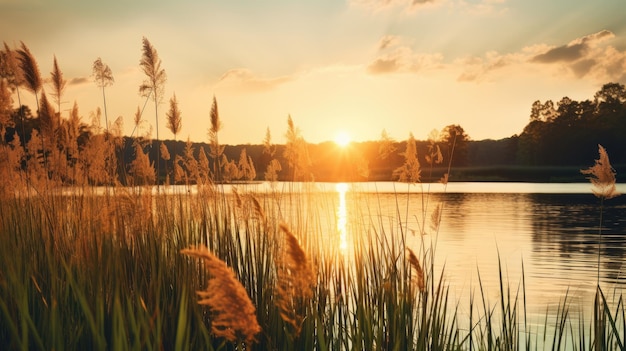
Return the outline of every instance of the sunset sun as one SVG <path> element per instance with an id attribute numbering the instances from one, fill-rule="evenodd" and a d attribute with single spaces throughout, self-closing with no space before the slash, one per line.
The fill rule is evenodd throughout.
<path id="1" fill-rule="evenodd" d="M 342 147 L 346 147 L 351 142 L 351 138 L 349 134 L 348 133 L 344 131 L 339 131 L 341 132 L 337 132 L 335 136 L 334 141 L 338 146 Z"/>

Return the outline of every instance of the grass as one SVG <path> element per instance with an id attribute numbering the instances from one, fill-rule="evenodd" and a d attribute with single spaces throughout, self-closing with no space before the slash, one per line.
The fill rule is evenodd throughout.
<path id="1" fill-rule="evenodd" d="M 0 203 L 0 344 L 2 349 L 29 350 L 93 349 L 97 350 L 154 349 L 363 350 L 444 350 L 623 349 L 626 318 L 621 292 L 611 298 L 617 303 L 608 303 L 603 292 L 599 289 L 593 316 L 570 316 L 567 297 L 560 303 L 555 320 L 548 319 L 533 331 L 526 323 L 524 282 L 514 290 L 500 271 L 500 301 L 490 303 L 482 287 L 470 296 L 470 316 L 458 314 L 458 302 L 449 298 L 450 283 L 445 281 L 443 272 L 434 272 L 435 247 L 430 242 L 411 248 L 403 238 L 402 230 L 374 221 L 353 224 L 353 231 L 363 234 L 354 237 L 352 250 L 341 251 L 328 242 L 328 229 L 321 224 L 313 208 L 322 195 L 311 192 L 295 200 L 285 194 L 259 195 L 242 191 L 228 195 L 213 186 L 200 187 L 197 195 L 185 192 L 157 196 L 147 188 L 112 188 L 103 194 L 94 194 L 89 190 L 61 196 L 52 191 L 32 196 L 15 196 Z M 244 337 L 228 340 L 211 331 L 212 321 L 218 320 L 215 310 L 201 305 L 195 291 L 205 290 L 212 276 L 197 259 L 181 254 L 182 249 L 203 245 L 230 268 L 250 298 L 262 331 L 246 342 Z M 291 223 L 292 246 L 299 244 L 314 272 L 308 277 L 312 291 L 289 300 L 288 309 L 277 301 L 285 291 L 284 246 L 286 231 L 281 220 Z M 422 264 L 424 287 L 417 285 L 415 260 Z M 298 201 L 298 210 L 287 214 L 286 201 Z M 294 312 L 293 319 L 284 317 L 287 311 Z M 406 249 L 416 250 L 411 260 Z"/>
<path id="2" fill-rule="evenodd" d="M 211 108 L 210 151 L 194 150 L 189 140 L 183 155 L 172 155 L 166 182 L 161 180 L 160 158 L 171 159 L 168 149 L 157 148 L 156 160 L 148 158 L 149 132 L 134 140 L 135 158 L 128 165 L 122 159 L 123 136 L 117 123 L 109 126 L 103 87 L 114 80 L 106 64 L 94 63 L 94 75 L 99 77 L 105 104 L 106 133 L 102 134 L 98 111 L 91 127 L 81 124 L 76 103 L 67 119 L 54 112 L 43 92 L 39 109 L 40 78 L 37 66 L 27 47 L 22 43 L 19 65 L 12 50 L 5 46 L 3 67 L 12 79 L 25 74 L 27 90 L 34 92 L 41 118 L 58 116 L 34 129 L 29 140 L 0 141 L 0 201 L 0 349 L 14 350 L 441 350 L 624 349 L 625 311 L 621 290 L 607 299 L 599 284 L 592 316 L 572 316 L 566 295 L 554 313 L 547 311 L 544 324 L 533 327 L 527 321 L 525 280 L 514 290 L 501 269 L 499 299 L 491 303 L 480 280 L 477 292 L 469 295 L 469 315 L 459 313 L 460 302 L 449 297 L 453 282 L 446 282 L 444 271 L 435 269 L 436 241 L 442 206 L 432 212 L 428 189 L 419 195 L 396 196 L 393 210 L 379 205 L 355 216 L 361 221 L 349 224 L 354 235 L 345 249 L 337 247 L 335 222 L 322 219 L 334 218 L 335 201 L 315 189 L 307 143 L 289 115 L 284 154 L 292 180 L 307 181 L 295 192 L 293 182 L 264 196 L 245 189 L 231 193 L 225 191 L 222 181 L 255 178 L 244 152 L 238 163 L 225 157 L 217 136 L 221 126 L 215 97 Z M 165 75 L 155 50 L 145 37 L 142 66 L 148 80 L 139 89 L 154 100 L 156 120 Z M 392 174 L 412 187 L 422 176 L 414 137 L 411 133 L 403 155 L 405 163 Z M 601 185 L 615 181 L 614 173 L 600 147 L 601 159 L 589 170 L 603 200 L 614 194 Z M 442 176 L 432 170 L 444 160 L 437 142 L 432 137 L 426 157 L 428 180 Z M 268 179 L 274 179 L 282 166 L 276 161 L 267 131 Z M 408 240 L 415 218 L 418 233 L 432 232 L 435 242 Z M 168 127 L 176 137 L 180 117 L 174 100 L 171 105 Z M 393 143 L 384 131 L 381 158 L 392 153 Z M 421 201 L 423 210 L 420 214 L 409 214 L 409 201 Z M 447 183 L 456 136 L 444 172 L 443 183 Z M 519 169 L 503 168 L 498 174 L 520 176 Z M 138 109 L 134 127 L 140 128 L 143 113 Z M 469 179 L 482 170 L 469 168 L 464 170 Z M 24 117 L 16 121 L 25 137 Z M 182 188 L 170 188 L 169 182 L 188 184 Z M 20 82 L 16 78 L 12 86 L 19 93 Z M 106 185 L 104 192 L 88 184 Z"/>

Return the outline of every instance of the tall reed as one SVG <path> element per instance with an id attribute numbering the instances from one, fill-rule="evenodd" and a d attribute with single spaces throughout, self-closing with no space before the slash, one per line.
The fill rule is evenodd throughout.
<path id="1" fill-rule="evenodd" d="M 278 192 L 256 193 L 254 185 L 241 185 L 234 191 L 208 184 L 194 187 L 170 188 L 157 194 L 152 187 L 113 187 L 107 192 L 87 185 L 64 194 L 51 187 L 30 198 L 18 192 L 0 201 L 0 345 L 2 349 L 148 349 L 364 350 L 585 349 L 622 349 L 625 308 L 620 291 L 608 298 L 600 289 L 594 316 L 571 316 L 568 296 L 563 298 L 554 316 L 539 325 L 528 322 L 524 277 L 521 283 L 509 282 L 504 269 L 500 266 L 498 299 L 493 302 L 479 279 L 479 294 L 470 294 L 469 316 L 458 309 L 461 302 L 451 298 L 450 290 L 455 282 L 446 280 L 443 268 L 435 264 L 434 246 L 422 237 L 401 239 L 398 225 L 405 217 L 386 217 L 379 208 L 364 207 L 358 191 L 347 193 L 346 203 L 356 221 L 350 222 L 346 248 L 338 247 L 334 216 L 329 227 L 322 219 L 329 216 L 320 204 L 336 207 L 337 194 L 317 191 L 314 183 L 298 196 Z M 243 298 L 234 304 L 254 316 L 260 330 L 251 322 L 244 325 L 221 319 L 221 310 L 235 311 L 232 304 L 216 304 L 238 296 Z M 221 267 L 219 272 L 198 268 L 180 251 L 194 254 Z M 199 306 L 194 291 L 203 291 L 201 297 L 219 308 Z M 435 225 L 446 218 L 436 207 L 429 219 Z M 604 329 L 591 327 L 595 320 L 603 321 Z M 229 285 L 216 284 L 216 277 L 226 278 Z M 420 224 L 436 234 L 436 226 Z"/>

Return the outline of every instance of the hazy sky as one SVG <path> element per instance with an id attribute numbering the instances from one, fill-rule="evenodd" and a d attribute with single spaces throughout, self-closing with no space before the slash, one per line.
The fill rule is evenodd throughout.
<path id="1" fill-rule="evenodd" d="M 170 97 L 176 93 L 184 124 L 178 138 L 206 142 L 211 102 L 215 94 L 223 126 L 220 136 L 221 143 L 261 143 L 269 126 L 274 143 L 283 143 L 289 114 L 307 141 L 315 143 L 333 139 L 338 130 L 346 130 L 358 141 L 379 139 L 383 128 L 396 140 L 406 139 L 411 131 L 417 139 L 425 139 L 432 130 L 459 123 L 473 140 L 498 139 L 520 133 L 528 121 L 532 103 L 536 100 L 560 100 L 564 95 L 576 100 L 590 99 L 607 82 L 626 83 L 626 19 L 623 0 L 290 0 L 243 1 L 187 0 L 170 1 L 158 0 L 0 0 L 0 38 L 13 48 L 23 40 L 37 59 L 42 75 L 49 78 L 54 54 L 68 83 L 63 99 L 65 109 L 70 109 L 76 100 L 85 123 L 93 111 L 102 105 L 102 94 L 91 78 L 92 63 L 99 57 L 111 68 L 116 82 L 105 90 L 110 120 L 122 115 L 127 134 L 132 130 L 134 112 L 145 103 L 137 91 L 144 78 L 139 66 L 144 35 L 157 50 L 168 77 L 164 100 L 159 107 L 160 139 L 174 138 L 164 125 Z M 151 124 L 155 124 L 154 106 L 148 103 L 143 117 Z"/>

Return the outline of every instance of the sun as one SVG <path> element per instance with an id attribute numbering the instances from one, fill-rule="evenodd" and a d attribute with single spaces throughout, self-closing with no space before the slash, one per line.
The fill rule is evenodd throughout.
<path id="1" fill-rule="evenodd" d="M 339 131 L 335 136 L 334 141 L 337 145 L 341 147 L 345 147 L 350 144 L 351 140 L 350 136 L 347 132 L 343 131 Z"/>

